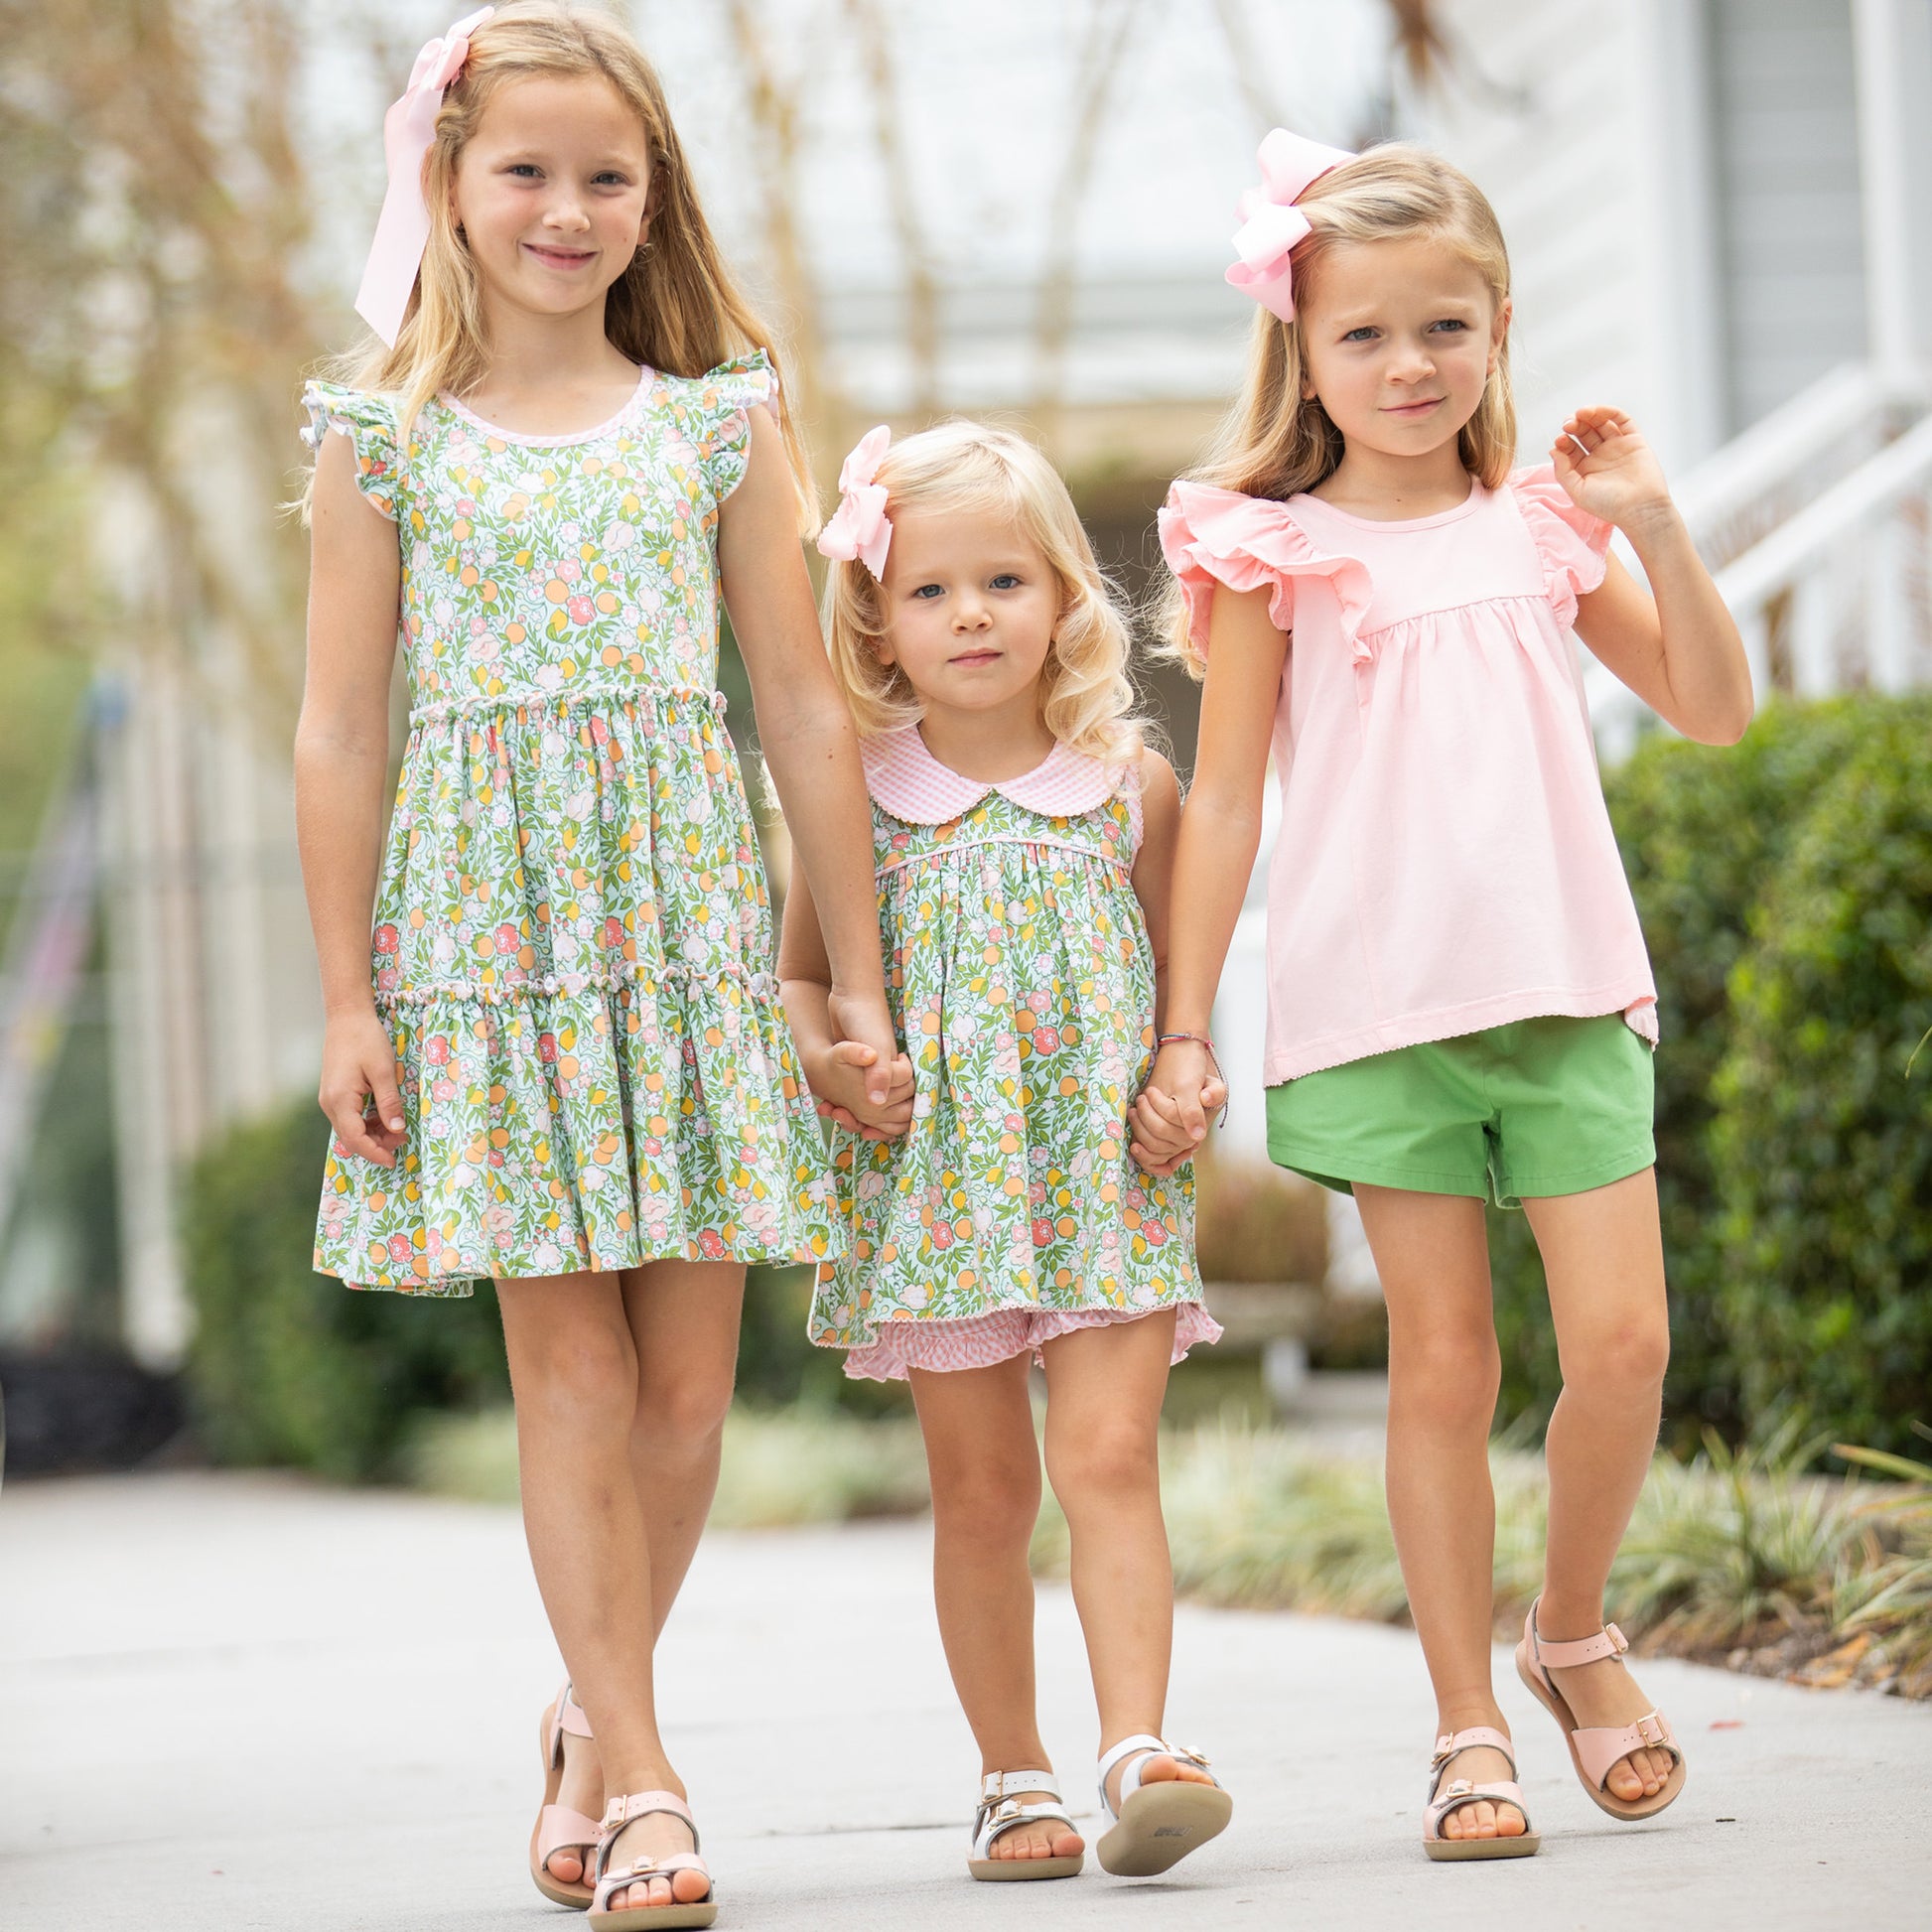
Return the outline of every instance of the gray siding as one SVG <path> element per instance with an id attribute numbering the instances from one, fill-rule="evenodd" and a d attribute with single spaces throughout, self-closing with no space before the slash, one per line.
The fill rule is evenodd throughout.
<path id="1" fill-rule="evenodd" d="M 1734 434 L 1792 397 L 1832 366 L 1862 352 L 1867 333 L 1851 0 L 1705 0 L 1718 183 L 1725 429 Z"/>

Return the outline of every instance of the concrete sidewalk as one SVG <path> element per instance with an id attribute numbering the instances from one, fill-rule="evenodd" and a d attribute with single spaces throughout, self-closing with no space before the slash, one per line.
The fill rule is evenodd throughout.
<path id="1" fill-rule="evenodd" d="M 1691 1788 L 1657 1825 L 1617 1827 L 1576 1786 L 1554 1727 L 1497 1660 L 1544 1853 L 1493 1865 L 1429 1865 L 1416 1841 L 1432 1711 L 1414 1638 L 1380 1627 L 1285 1615 L 1181 1610 L 1171 1716 L 1173 1734 L 1208 1749 L 1238 1802 L 1232 1830 L 1166 1880 L 1081 1879 L 1022 1887 L 973 1885 L 963 1864 L 977 1761 L 950 1695 L 928 1598 L 924 1524 L 709 1538 L 664 1644 L 664 1723 L 694 1796 L 724 1904 L 720 1928 L 1117 1927 L 1629 1928 L 1646 1923 L 1772 1932 L 1836 1921 L 1869 1932 L 1932 1925 L 1932 1712 L 1863 1692 L 1817 1693 L 1666 1662 L 1642 1670 L 1691 1751 Z M 334 1491 L 286 1478 L 173 1475 L 10 1485 L 0 1497 L 0 1926 L 11 1932 L 277 1928 L 279 1932 L 499 1932 L 578 1923 L 540 1900 L 521 1867 L 537 1790 L 534 1721 L 558 1674 L 513 1513 L 399 1494 Z M 1045 1730 L 1076 1812 L 1091 1813 L 1092 1706 L 1070 1601 L 1048 1587 L 1038 1616 Z"/>

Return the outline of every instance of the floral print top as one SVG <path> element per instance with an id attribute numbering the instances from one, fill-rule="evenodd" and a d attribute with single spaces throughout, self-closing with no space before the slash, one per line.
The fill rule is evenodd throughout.
<path id="1" fill-rule="evenodd" d="M 768 904 L 753 822 L 717 688 L 719 509 L 748 467 L 749 409 L 770 398 L 773 375 L 760 353 L 685 378 L 644 369 L 631 400 L 607 424 L 572 436 L 528 437 L 493 428 L 448 396 L 427 403 L 401 442 L 394 398 L 313 381 L 305 391 L 313 447 L 331 430 L 350 439 L 363 496 L 397 524 L 401 553 L 400 636 L 411 696 L 410 727 L 375 910 L 371 965 L 376 1001 L 398 1054 L 408 1135 L 393 1170 L 331 1151 L 325 1173 L 314 1265 L 355 1286 L 465 1296 L 474 1281 L 621 1269 L 652 1259 L 807 1260 L 827 1254 L 830 1190 L 822 1142 L 776 994 Z"/>
<path id="2" fill-rule="evenodd" d="M 1141 831 L 1134 779 L 1060 748 L 1034 773 L 1001 785 L 980 785 L 936 763 L 911 727 L 866 746 L 889 1002 L 917 1082 L 911 1128 L 901 1140 L 871 1142 L 842 1131 L 834 1144 L 839 1205 L 846 1232 L 819 1271 L 810 1323 L 814 1341 L 866 1349 L 883 1323 L 969 1320 L 1002 1310 L 1142 1311 L 1200 1302 L 1192 1239 L 1192 1175 L 1186 1166 L 1165 1180 L 1146 1175 L 1130 1156 L 1127 1113 L 1153 1057 L 1155 962 L 1130 874 Z"/>

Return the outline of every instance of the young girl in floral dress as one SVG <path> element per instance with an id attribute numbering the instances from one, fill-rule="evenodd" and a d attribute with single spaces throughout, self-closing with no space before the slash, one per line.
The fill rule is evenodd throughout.
<path id="1" fill-rule="evenodd" d="M 1543 1590 L 1525 1622 L 1518 1672 L 1560 1724 L 1585 1790 L 1611 1817 L 1643 1820 L 1672 1804 L 1686 1781 L 1682 1747 L 1625 1665 L 1601 1592 L 1655 1448 L 1669 1327 L 1653 1167 L 1654 983 L 1605 808 L 1571 631 L 1677 730 L 1710 743 L 1734 742 L 1751 717 L 1751 681 L 1737 633 L 1639 432 L 1617 409 L 1579 409 L 1542 468 L 1514 470 L 1509 262 L 1493 209 L 1470 180 L 1433 154 L 1396 144 L 1353 157 L 1276 131 L 1266 141 L 1228 278 L 1260 302 L 1247 388 L 1206 474 L 1175 483 L 1161 520 L 1173 646 L 1203 679 L 1199 759 L 1177 857 L 1171 1027 L 1203 1029 L 1255 857 L 1271 752 L 1284 802 L 1270 876 L 1267 1099 L 1270 1154 L 1285 1166 L 1357 1196 L 1390 1312 L 1387 1501 L 1439 1714 L 1422 1837 L 1432 1860 L 1518 1858 L 1538 1849 L 1490 1677 L 1494 1512 L 1486 1449 L 1499 1381 L 1482 1202 L 1525 1208 L 1544 1260 L 1565 1385 L 1547 1435 L 1550 1504 Z M 1201 1130 L 1204 1050 L 1184 1037 L 1165 1046 L 1155 1074 L 1190 1134 Z M 1630 541 L 1648 588 L 1606 554 L 1614 528 Z"/>
<path id="2" fill-rule="evenodd" d="M 872 1065 L 828 1014 L 829 963 L 813 890 L 795 887 L 787 902 L 780 975 L 809 1084 L 842 1128 L 836 1160 L 848 1258 L 821 1266 L 810 1325 L 816 1342 L 847 1349 L 849 1375 L 910 1380 L 932 1475 L 938 1619 L 955 1683 L 983 1759 L 969 1869 L 976 1878 L 1041 1878 L 1075 1874 L 1084 1860 L 1036 1729 L 1029 1547 L 1040 1494 L 1028 1369 L 1042 1362 L 1046 1381 L 1045 1464 L 1071 1530 L 1072 1580 L 1100 1712 L 1101 1864 L 1123 1874 L 1161 1871 L 1224 1828 L 1232 1806 L 1199 1755 L 1161 1737 L 1172 1634 L 1172 1578 L 1160 1504 L 1156 1431 L 1170 1363 L 1219 1331 L 1202 1308 L 1192 1252 L 1191 1175 L 1150 1179 L 1131 1159 L 1127 1116 L 1156 1041 L 1170 863 L 1180 802 L 1172 767 L 1143 744 L 1126 678 L 1127 640 L 1062 483 L 1034 448 L 1014 436 L 961 422 L 893 446 L 875 429 L 845 464 L 842 504 L 819 543 L 835 560 L 824 601 L 831 658 L 859 726 L 871 800 L 879 917 L 895 1019 L 907 1057 L 882 1107 L 859 1084 Z M 1186 1149 L 1170 1122 L 1155 1118 L 1141 1137 L 1148 1159 L 1175 1161 Z"/>
<path id="3" fill-rule="evenodd" d="M 308 683 L 297 743 L 299 829 L 328 1014 L 321 1101 L 337 1132 L 326 1174 L 315 1265 L 358 1287 L 446 1297 L 495 1279 L 514 1385 L 525 1520 L 539 1586 L 572 1681 L 542 1725 L 547 1789 L 530 1854 L 537 1884 L 603 1926 L 709 1925 L 717 1910 L 684 1795 L 655 1725 L 651 1651 L 695 1547 L 714 1486 L 747 1263 L 822 1257 L 831 1184 L 777 996 L 758 845 L 715 681 L 721 595 L 750 669 L 765 748 L 823 922 L 841 1031 L 877 1056 L 869 1072 L 883 1102 L 893 1041 L 881 981 L 862 780 L 851 724 L 824 661 L 798 539 L 806 485 L 762 327 L 738 294 L 710 236 L 657 81 L 632 41 L 603 13 L 524 4 L 472 15 L 427 49 L 387 124 L 391 185 L 358 306 L 379 335 L 346 383 L 311 383 L 314 560 Z M 389 666 L 401 644 L 412 708 L 400 788 L 380 860 Z"/>

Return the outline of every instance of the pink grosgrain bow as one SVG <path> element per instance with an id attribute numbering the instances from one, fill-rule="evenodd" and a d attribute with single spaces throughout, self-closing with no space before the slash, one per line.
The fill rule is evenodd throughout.
<path id="1" fill-rule="evenodd" d="M 845 459 L 838 479 L 842 500 L 815 542 L 821 554 L 838 561 L 862 560 L 875 579 L 881 582 L 894 531 L 887 515 L 888 490 L 873 480 L 891 444 L 890 427 L 881 424 L 866 434 Z"/>
<path id="2" fill-rule="evenodd" d="M 1320 177 L 1355 156 L 1277 128 L 1264 139 L 1258 150 L 1263 182 L 1243 195 L 1236 209 L 1243 223 L 1232 239 L 1239 261 L 1227 268 L 1224 278 L 1286 322 L 1295 318 L 1290 251 L 1311 229 L 1309 219 L 1294 204 Z"/>
<path id="3" fill-rule="evenodd" d="M 430 232 L 430 214 L 422 193 L 422 166 L 433 140 L 436 120 L 446 90 L 461 73 L 470 54 L 470 35 L 495 12 L 493 6 L 484 6 L 459 20 L 441 38 L 428 42 L 418 54 L 406 90 L 386 111 L 383 131 L 388 184 L 354 307 L 380 339 L 393 346 L 402 325 Z"/>

